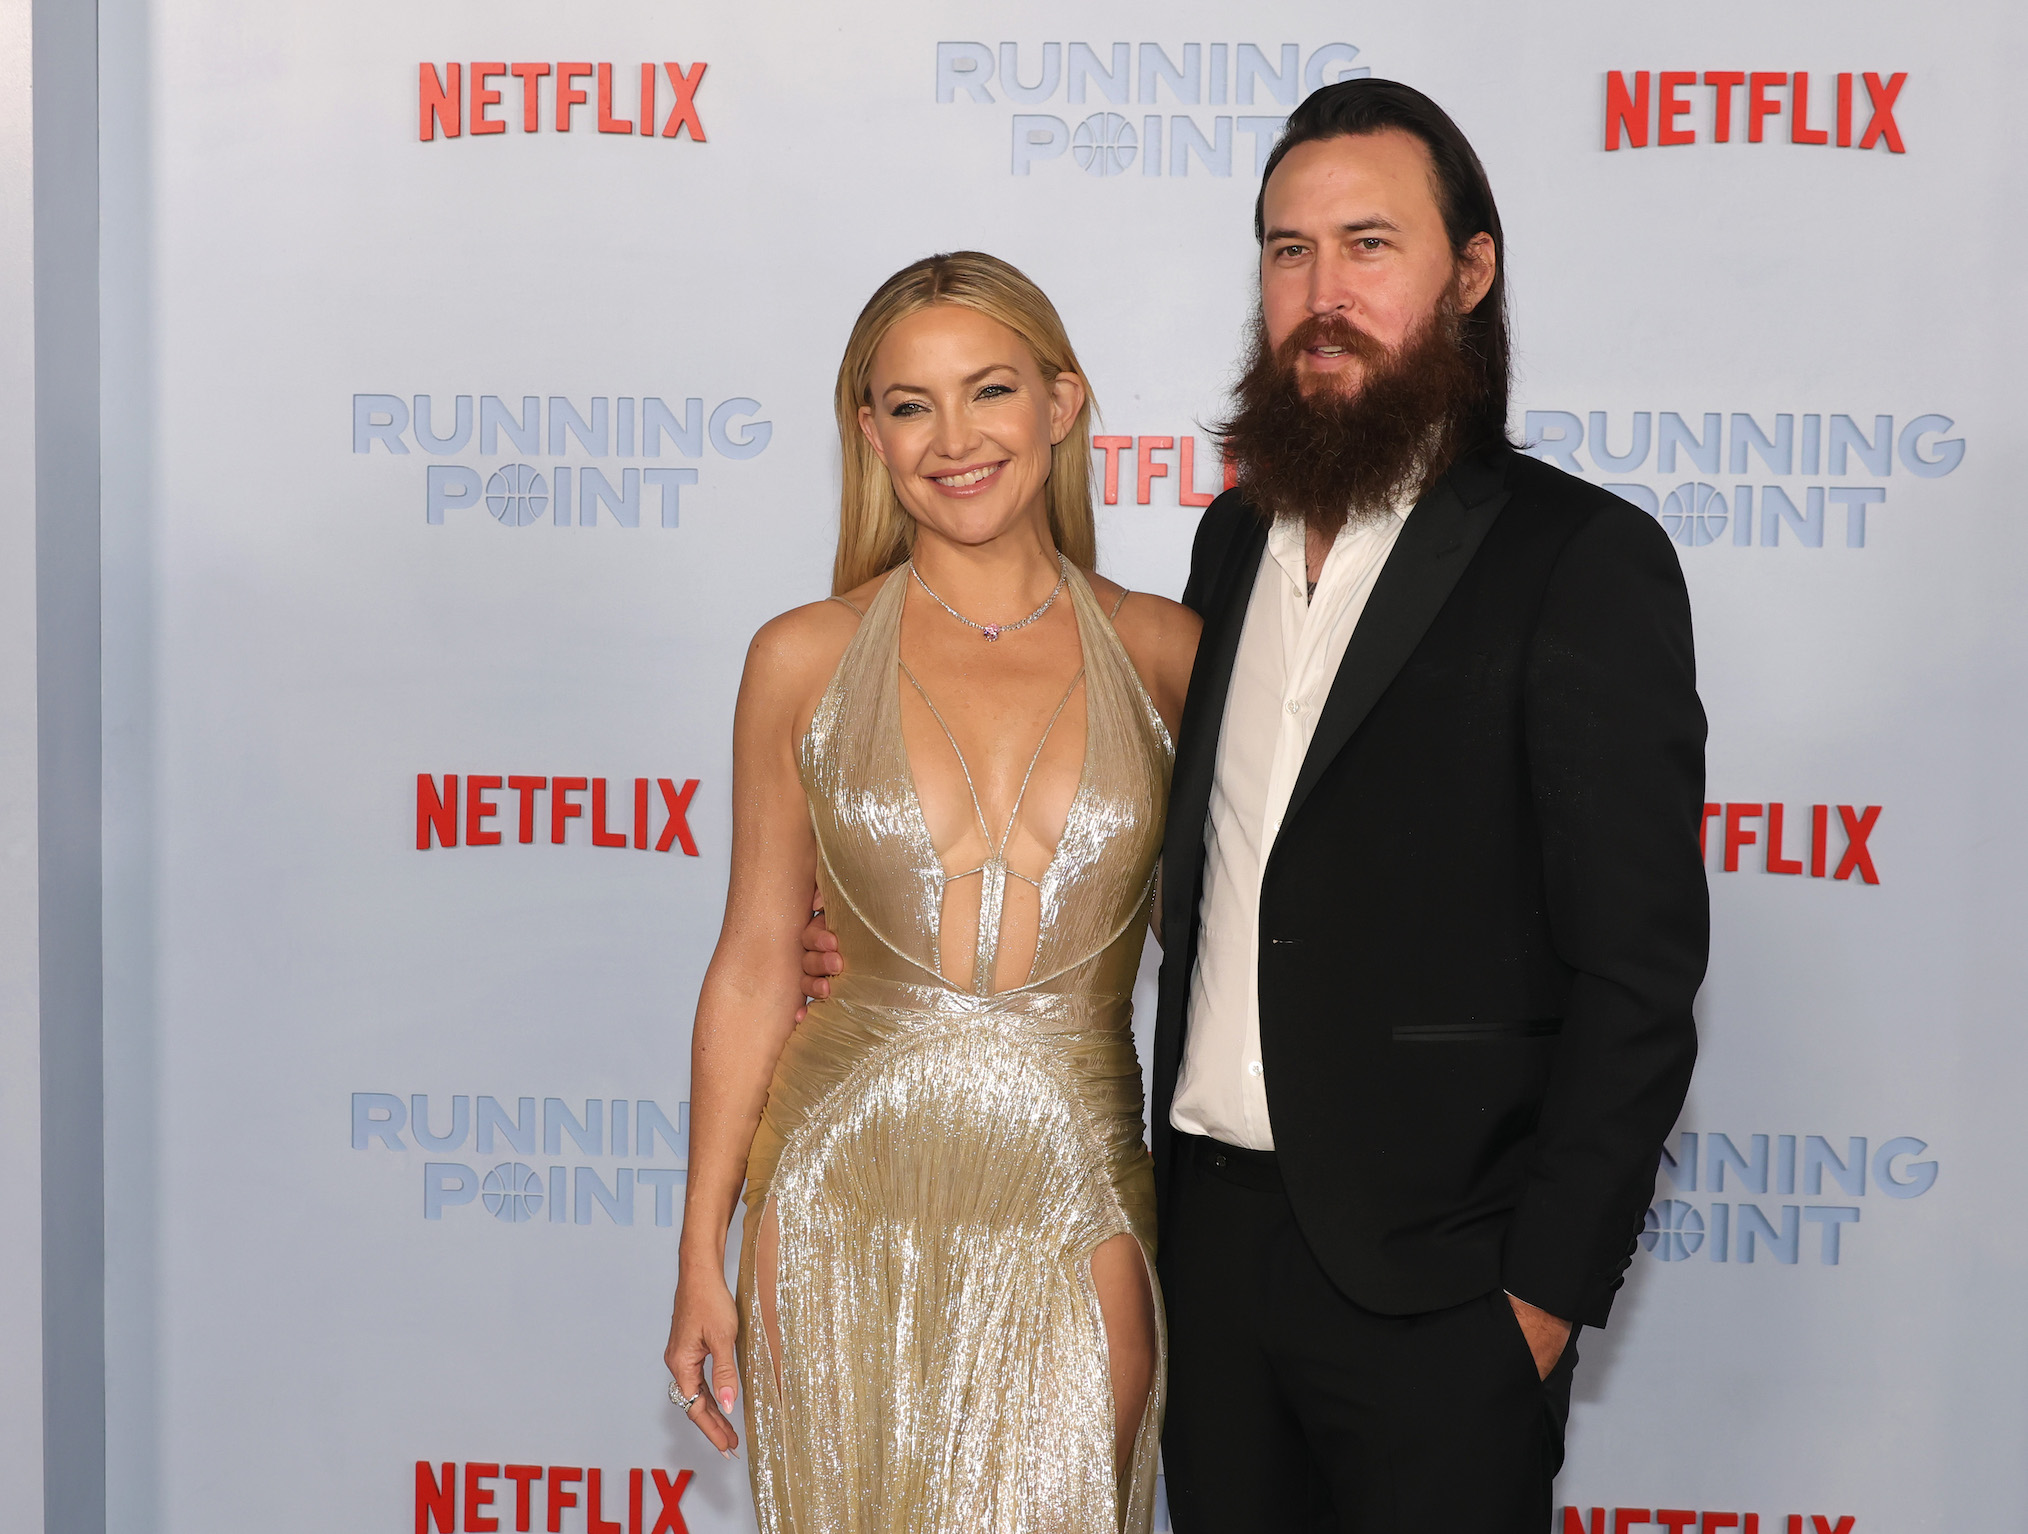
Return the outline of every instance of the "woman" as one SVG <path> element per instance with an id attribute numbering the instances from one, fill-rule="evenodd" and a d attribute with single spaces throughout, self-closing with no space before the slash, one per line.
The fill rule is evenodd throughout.
<path id="1" fill-rule="evenodd" d="M 1088 389 L 1055 310 L 1020 272 L 991 256 L 962 252 L 923 260 L 887 280 L 856 321 L 835 398 L 845 470 L 833 598 L 775 618 L 754 639 L 735 712 L 733 865 L 725 924 L 701 992 L 694 1037 L 690 1169 L 668 1361 L 674 1398 L 721 1452 L 731 1453 L 734 1337 L 748 1400 L 753 1485 L 763 1534 L 1147 1531 L 1151 1517 L 1164 1355 L 1152 1262 L 1152 1189 L 1129 1016 L 1166 800 L 1170 750 L 1197 638 L 1189 611 L 1093 575 Z M 850 971 L 799 1025 L 800 943 L 815 883 Z M 724 1283 L 724 1239 L 743 1180 L 747 1207 L 737 1304 Z"/>

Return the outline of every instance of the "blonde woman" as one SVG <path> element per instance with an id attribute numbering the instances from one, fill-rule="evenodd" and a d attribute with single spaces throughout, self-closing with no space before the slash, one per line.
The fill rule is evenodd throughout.
<path id="1" fill-rule="evenodd" d="M 1097 577 L 1089 487 L 1091 395 L 1054 306 L 1023 274 L 993 256 L 964 252 L 921 260 L 883 283 L 854 325 L 835 394 L 845 473 L 833 598 L 775 618 L 753 640 L 735 712 L 733 865 L 724 926 L 700 995 L 694 1038 L 690 1167 L 668 1362 L 672 1397 L 721 1452 L 732 1452 L 736 1338 L 763 1534 L 969 1534 L 983 1530 L 1106 1534 L 1150 1528 L 1164 1363 L 1141 1086 L 1129 1025 L 1178 724 L 1199 626 L 1183 607 Z M 801 941 L 815 883 L 848 970 L 800 1025 Z M 724 1241 L 743 1183 L 747 1207 L 737 1300 L 724 1285 Z"/>

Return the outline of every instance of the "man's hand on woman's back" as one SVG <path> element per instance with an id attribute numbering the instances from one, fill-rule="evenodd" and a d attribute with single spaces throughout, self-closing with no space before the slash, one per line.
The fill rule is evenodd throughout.
<path id="1" fill-rule="evenodd" d="M 843 973 L 844 964 L 835 935 L 827 928 L 820 890 L 813 890 L 811 899 L 812 915 L 801 935 L 803 949 L 802 966 L 805 977 L 804 990 L 807 1002 L 797 1010 L 796 1021 L 802 1023 L 807 1013 L 809 1000 L 827 1000 L 831 992 L 828 977 Z"/>

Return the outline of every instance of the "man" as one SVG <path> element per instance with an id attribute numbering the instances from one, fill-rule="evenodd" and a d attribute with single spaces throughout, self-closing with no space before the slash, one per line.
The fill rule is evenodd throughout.
<path id="1" fill-rule="evenodd" d="M 1297 108 L 1268 164 L 1255 216 L 1261 247 L 1259 335 L 1224 435 L 1240 481 L 1203 515 L 1184 598 L 1205 620 L 1175 760 L 1159 917 L 1164 950 L 1150 1108 L 1171 1354 L 1164 1464 L 1178 1534 L 1537 1534 L 1548 1525 L 1580 1325 L 1603 1325 L 1651 1194 L 1657 1151 L 1681 1107 L 1696 1050 L 1691 1005 L 1704 969 L 1709 914 L 1698 842 L 1704 736 L 1685 587 L 1670 541 L 1634 507 L 1507 446 L 1508 362 L 1500 221 L 1479 159 L 1441 108 L 1405 85 L 1362 79 L 1321 89 Z"/>
<path id="2" fill-rule="evenodd" d="M 1160 1269 L 1173 1339 L 1165 1469 L 1178 1534 L 1345 1530 L 1501 1534 L 1547 1527 L 1580 1324 L 1603 1325 L 1651 1193 L 1658 1149 L 1682 1105 L 1696 1048 L 1691 1006 L 1705 966 L 1708 916 L 1698 841 L 1704 741 L 1685 588 L 1671 543 L 1629 504 L 1506 446 L 1508 365 L 1500 221 L 1479 159 L 1441 108 L 1402 84 L 1362 79 L 1319 90 L 1299 107 L 1269 162 L 1255 217 L 1261 242 L 1259 339 L 1225 435 L 1241 481 L 1203 516 L 1184 598 L 1205 620 L 1176 759 L 1163 876 L 1163 963 L 1150 1112 L 1161 1204 Z"/>

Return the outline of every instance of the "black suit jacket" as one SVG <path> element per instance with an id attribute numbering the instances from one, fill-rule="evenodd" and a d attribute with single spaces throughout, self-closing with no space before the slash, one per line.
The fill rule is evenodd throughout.
<path id="1" fill-rule="evenodd" d="M 1698 847 L 1706 721 L 1696 692 L 1688 595 L 1672 543 L 1653 520 L 1612 494 L 1502 446 L 1465 457 L 1414 508 L 1380 574 L 1341 663 L 1263 874 L 1258 979 L 1266 1092 L 1283 1178 L 1301 1230 L 1339 1289 L 1365 1308 L 1394 1315 L 1437 1309 L 1501 1287 L 1565 1319 L 1603 1325 L 1652 1193 L 1658 1149 L 1682 1106 L 1696 1050 L 1692 1008 L 1708 952 L 1707 885 Z M 1198 938 L 1206 816 L 1234 657 L 1267 536 L 1262 518 L 1230 491 L 1203 515 L 1184 599 L 1205 620 L 1175 760 L 1163 879 L 1163 959 L 1150 1110 L 1158 1188 L 1165 1197 L 1174 1137 L 1169 1125 Z"/>

